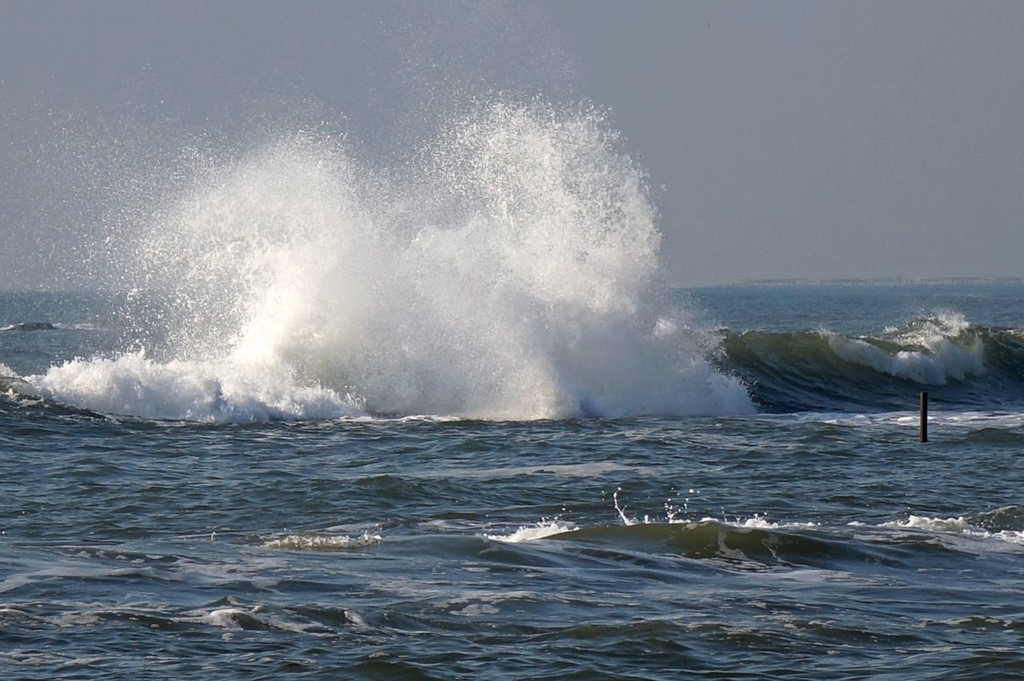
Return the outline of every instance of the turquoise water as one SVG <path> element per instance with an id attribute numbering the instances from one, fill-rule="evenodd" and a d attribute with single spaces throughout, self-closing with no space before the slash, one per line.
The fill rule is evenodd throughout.
<path id="1" fill-rule="evenodd" d="M 453 413 L 376 413 L 366 403 L 344 402 L 349 412 L 318 416 L 331 394 L 290 391 L 306 412 L 258 389 L 233 393 L 228 371 L 161 357 L 174 340 L 137 358 L 123 297 L 4 293 L 0 302 L 0 360 L 9 376 L 0 409 L 0 668 L 5 678 L 274 678 L 535 679 L 820 678 L 961 679 L 1024 678 L 1024 477 L 1018 459 L 1024 444 L 1021 347 L 1024 284 L 732 287 L 674 292 L 675 319 L 687 319 L 693 333 L 673 338 L 685 357 L 700 347 L 710 368 L 685 377 L 702 385 L 716 374 L 747 397 L 677 413 L 589 414 L 579 410 L 537 418 L 482 418 Z M 929 443 L 917 443 L 917 393 L 933 394 Z M 693 405 L 697 402 L 636 399 L 634 405 Z M 49 322 L 53 329 L 19 330 L 27 322 Z"/>

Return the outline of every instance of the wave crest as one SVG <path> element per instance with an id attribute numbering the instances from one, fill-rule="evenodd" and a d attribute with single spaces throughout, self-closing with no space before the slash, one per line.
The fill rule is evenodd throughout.
<path id="1" fill-rule="evenodd" d="M 740 376 L 751 386 L 756 400 L 770 409 L 780 411 L 905 409 L 913 405 L 918 389 L 928 389 L 941 401 L 964 406 L 1006 406 L 1024 386 L 1024 344 L 1017 330 L 975 326 L 958 313 L 946 312 L 914 319 L 902 327 L 890 327 L 877 336 L 849 336 L 826 331 L 770 332 L 764 331 L 724 332 L 725 357 L 720 362 L 723 368 Z"/>

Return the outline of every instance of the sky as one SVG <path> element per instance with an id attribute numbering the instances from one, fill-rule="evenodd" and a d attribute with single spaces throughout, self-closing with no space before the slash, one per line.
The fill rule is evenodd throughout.
<path id="1" fill-rule="evenodd" d="M 155 152 L 214 138 L 243 146 L 274 129 L 317 122 L 350 137 L 364 155 L 385 158 L 475 96 L 500 91 L 557 102 L 588 102 L 606 111 L 626 150 L 644 169 L 659 216 L 665 277 L 676 286 L 702 286 L 768 279 L 1024 277 L 1024 3 L 1017 0 L 748 1 L 744 0 L 614 2 L 610 0 L 497 1 L 195 1 L 93 0 L 88 2 L 0 0 L 0 289 L 88 286 L 88 278 L 77 262 L 80 240 L 132 181 L 131 167 L 143 172 Z"/>

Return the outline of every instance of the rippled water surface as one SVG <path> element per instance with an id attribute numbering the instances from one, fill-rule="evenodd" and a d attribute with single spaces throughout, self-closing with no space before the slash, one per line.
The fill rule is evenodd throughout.
<path id="1" fill-rule="evenodd" d="M 0 665 L 4 678 L 275 678 L 534 679 L 821 678 L 964 679 L 1024 678 L 1024 468 L 1024 414 L 1010 389 L 1001 402 L 990 375 L 946 382 L 947 395 L 975 391 L 972 406 L 934 403 L 928 444 L 917 442 L 916 390 L 931 387 L 906 378 L 907 409 L 782 410 L 761 404 L 755 413 L 732 415 L 488 421 L 442 416 L 395 418 L 370 416 L 244 423 L 200 422 L 100 413 L 10 385 L 0 407 Z M 56 329 L 2 331 L 3 364 L 23 377 L 115 341 L 103 314 L 50 299 L 23 304 L 8 296 L 2 326 L 47 318 Z M 851 327 L 836 330 L 851 339 L 874 337 L 923 313 L 894 310 L 860 314 L 864 337 Z M 736 334 L 779 331 L 727 319 L 726 290 L 706 291 L 704 305 Z M 964 304 L 956 311 L 975 327 L 1006 328 Z M 769 289 L 735 289 L 734 310 L 754 295 L 779 296 Z M 861 304 L 855 288 L 842 290 L 850 307 Z M 789 332 L 818 328 L 809 315 Z M 922 356 L 936 356 L 936 345 L 918 344 Z M 723 363 L 742 373 L 755 363 Z M 1015 380 L 1012 363 L 998 370 Z"/>

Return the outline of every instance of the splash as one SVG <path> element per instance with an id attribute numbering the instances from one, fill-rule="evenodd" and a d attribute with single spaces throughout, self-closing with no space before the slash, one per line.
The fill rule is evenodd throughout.
<path id="1" fill-rule="evenodd" d="M 496 420 L 651 414 L 717 414 L 753 410 L 743 386 L 710 366 L 716 340 L 690 322 L 685 310 L 663 306 L 655 288 L 660 236 L 642 172 L 626 155 L 599 111 L 502 102 L 489 104 L 450 125 L 405 163 L 376 173 L 357 161 L 338 137 L 294 133 L 241 158 L 192 163 L 192 177 L 155 204 L 152 217 L 130 237 L 119 239 L 112 258 L 128 293 L 125 311 L 136 349 L 116 358 L 72 362 L 29 380 L 48 397 L 114 413 L 216 421 L 273 418 L 325 418 L 358 415 L 449 415 Z"/>

